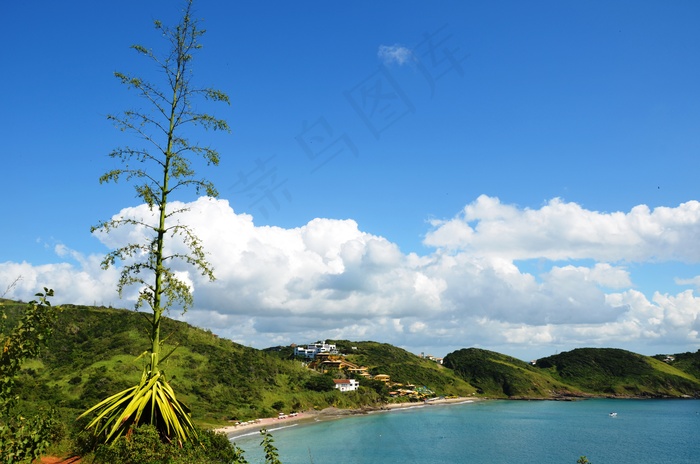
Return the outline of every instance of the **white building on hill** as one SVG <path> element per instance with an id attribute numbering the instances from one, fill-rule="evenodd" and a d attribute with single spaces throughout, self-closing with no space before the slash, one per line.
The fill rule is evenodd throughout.
<path id="1" fill-rule="evenodd" d="M 302 356 L 308 359 L 314 359 L 317 354 L 320 353 L 338 354 L 337 348 L 335 344 L 328 344 L 324 341 L 307 345 L 306 347 L 296 346 L 294 350 L 294 356 Z"/>
<path id="2" fill-rule="evenodd" d="M 354 379 L 334 379 L 335 388 L 342 392 L 353 391 L 357 390 L 359 386 L 359 382 Z"/>

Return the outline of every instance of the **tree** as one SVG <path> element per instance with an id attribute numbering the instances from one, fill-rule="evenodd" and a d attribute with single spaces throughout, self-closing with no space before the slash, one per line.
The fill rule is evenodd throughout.
<path id="1" fill-rule="evenodd" d="M 319 375 L 313 375 L 305 382 L 305 386 L 307 389 L 319 392 L 332 391 L 335 389 L 335 383 L 332 377 L 325 374 Z"/>
<path id="2" fill-rule="evenodd" d="M 19 415 L 15 409 L 18 399 L 15 385 L 22 363 L 27 359 L 35 358 L 46 344 L 54 326 L 58 310 L 50 305 L 48 298 L 53 296 L 53 290 L 44 288 L 44 292 L 35 294 L 40 300 L 29 302 L 23 315 L 7 336 L 0 332 L 0 340 L 2 347 L 0 354 L 0 462 L 9 463 L 30 462 L 39 456 L 50 442 L 51 429 L 55 420 L 52 414 L 43 414 L 28 418 Z M 7 317 L 3 310 L 2 317 Z"/>
<path id="3" fill-rule="evenodd" d="M 190 142 L 186 136 L 188 127 L 199 126 L 205 129 L 229 131 L 226 121 L 197 111 L 194 102 L 200 98 L 216 102 L 229 103 L 228 96 L 220 90 L 196 87 L 192 80 L 191 65 L 194 53 L 200 48 L 199 39 L 205 31 L 199 28 L 199 21 L 192 18 L 192 0 L 187 0 L 180 23 L 174 27 L 167 27 L 155 20 L 155 27 L 168 42 L 169 49 L 162 56 L 141 45 L 131 46 L 141 55 L 151 60 L 164 79 L 161 85 L 132 75 L 116 72 L 115 76 L 147 102 L 149 111 L 139 109 L 108 116 L 120 130 L 136 135 L 144 144 L 143 148 L 121 147 L 110 153 L 111 157 L 121 162 L 122 166 L 102 175 L 99 182 L 133 181 L 137 197 L 143 201 L 155 215 L 155 222 L 122 216 L 98 223 L 92 230 L 107 233 L 122 227 L 141 227 L 150 232 L 145 242 L 128 243 L 108 253 L 101 264 L 105 269 L 118 264 L 122 265 L 118 288 L 121 297 L 125 288 L 135 286 L 139 288 L 136 310 L 145 305 L 150 309 L 149 327 L 151 346 L 144 354 L 150 356 L 139 385 L 107 398 L 82 415 L 97 414 L 88 427 L 109 442 L 128 432 L 132 427 L 145 423 L 155 425 L 164 439 L 185 441 L 194 435 L 188 408 L 178 400 L 158 364 L 170 354 L 162 356 L 161 319 L 164 311 L 178 304 L 184 311 L 193 304 L 191 289 L 173 270 L 173 263 L 180 261 L 192 266 L 212 281 L 214 276 L 200 241 L 191 228 L 176 219 L 186 209 L 169 207 L 174 192 L 189 189 L 214 197 L 219 195 L 211 182 L 197 177 L 192 165 L 192 158 L 200 157 L 209 165 L 217 165 L 220 157 L 216 150 Z M 183 243 L 187 252 L 169 252 L 166 243 Z"/>
<path id="4" fill-rule="evenodd" d="M 380 397 L 380 398 L 384 399 L 388 398 L 389 394 L 389 387 L 385 382 L 373 379 L 366 378 L 362 378 L 361 387 L 368 388 L 374 390 Z"/>

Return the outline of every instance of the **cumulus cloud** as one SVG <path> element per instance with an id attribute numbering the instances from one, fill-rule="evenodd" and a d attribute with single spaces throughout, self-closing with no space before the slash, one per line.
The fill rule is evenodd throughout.
<path id="1" fill-rule="evenodd" d="M 699 261 L 696 240 L 700 208 L 696 201 L 671 208 L 634 207 L 630 212 L 599 213 L 556 199 L 536 210 L 501 204 L 497 198 L 481 196 L 453 219 L 433 222 L 424 242 L 435 249 L 426 255 L 406 254 L 388 239 L 362 231 L 356 221 L 317 218 L 295 229 L 255 225 L 252 215 L 234 213 L 227 201 L 203 198 L 188 204 L 173 202 L 172 208 L 189 208 L 178 220 L 189 225 L 201 239 L 217 278 L 213 283 L 185 264 L 175 264 L 175 272 L 194 289 L 195 307 L 183 316 L 177 310 L 170 314 L 247 345 L 259 347 L 328 338 L 369 339 L 384 341 L 414 350 L 442 353 L 468 346 L 482 346 L 512 354 L 534 352 L 545 354 L 578 346 L 624 346 L 639 351 L 641 345 L 696 347 L 700 345 L 700 301 L 690 289 L 676 295 L 657 293 L 649 298 L 634 288 L 634 280 L 625 263 L 664 260 Z M 133 306 L 136 288 L 126 292 L 120 303 L 115 292 L 119 269 L 101 270 L 99 256 L 87 256 L 60 244 L 55 251 L 69 262 L 58 264 L 0 263 L 0 288 L 22 275 L 22 279 L 8 297 L 27 298 L 43 286 L 54 287 L 61 302 Z M 146 237 L 144 227 L 130 227 L 94 235 L 109 249 Z M 147 222 L 155 220 L 151 211 L 143 205 L 122 210 L 119 215 Z M 518 260 L 547 259 L 552 265 L 536 273 L 524 271 Z M 184 245 L 171 240 L 169 252 L 182 251 Z"/>
<path id="2" fill-rule="evenodd" d="M 397 44 L 388 46 L 386 45 L 380 45 L 377 55 L 384 65 L 396 64 L 400 66 L 410 62 L 413 60 L 413 53 L 411 49 Z"/>
<path id="3" fill-rule="evenodd" d="M 586 210 L 578 204 L 555 199 L 536 210 L 501 204 L 500 199 L 482 195 L 475 201 L 466 206 L 457 217 L 447 220 L 436 220 L 432 222 L 433 229 L 426 235 L 425 243 L 433 247 L 468 251 L 476 255 L 499 256 L 517 260 L 540 258 L 552 260 L 591 259 L 610 262 L 621 261 L 633 262 L 674 260 L 686 262 L 698 262 L 700 258 L 700 243 L 693 239 L 700 234 L 700 201 L 689 201 L 674 208 L 658 207 L 651 211 L 646 205 L 636 206 L 627 213 L 621 212 L 605 213 Z"/>
<path id="4" fill-rule="evenodd" d="M 0 293 L 8 289 L 5 298 L 11 298 L 27 301 L 34 299 L 34 295 L 45 287 L 57 290 L 60 302 L 67 303 L 103 305 L 108 306 L 113 305 L 119 307 L 121 302 L 116 291 L 116 284 L 118 277 L 118 271 L 114 269 L 103 271 L 100 265 L 101 257 L 95 256 L 86 257 L 76 251 L 69 249 L 63 245 L 58 245 L 54 250 L 59 257 L 69 255 L 77 261 L 73 263 L 68 262 L 52 264 L 36 265 L 26 262 L 18 263 L 10 262 L 0 263 Z"/>
<path id="5" fill-rule="evenodd" d="M 681 285 L 691 285 L 696 287 L 696 288 L 700 287 L 700 276 L 696 276 L 692 278 L 678 278 L 678 277 L 674 279 L 676 284 Z"/>

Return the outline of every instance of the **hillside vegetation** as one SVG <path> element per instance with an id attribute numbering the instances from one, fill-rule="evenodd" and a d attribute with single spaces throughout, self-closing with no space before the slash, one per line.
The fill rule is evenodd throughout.
<path id="1" fill-rule="evenodd" d="M 491 397 L 504 398 L 552 398 L 562 396 L 578 395 L 582 392 L 553 378 L 550 374 L 513 357 L 486 350 L 474 348 L 469 348 L 456 351 L 447 355 L 444 359 L 444 366 L 451 369 L 477 389 L 478 393 Z"/>
<path id="2" fill-rule="evenodd" d="M 338 392 L 327 377 L 305 367 L 301 360 L 285 359 L 274 353 L 246 347 L 179 321 L 164 319 L 163 332 L 167 338 L 163 353 L 175 352 L 162 363 L 168 379 L 192 411 L 193 418 L 202 425 L 221 425 L 228 421 L 275 416 L 279 410 L 286 412 L 329 407 L 356 408 L 382 405 L 389 398 L 376 389 L 363 386 L 356 392 Z M 32 409 L 57 405 L 65 417 L 74 417 L 105 396 L 131 386 L 139 380 L 145 361 L 140 355 L 149 345 L 143 313 L 100 307 L 64 305 L 46 351 L 38 359 L 26 363 L 19 384 L 25 408 Z M 475 392 L 472 387 L 449 370 L 390 345 L 361 341 L 357 360 L 403 381 L 426 386 L 440 395 L 465 395 Z M 7 317 L 5 324 L 11 327 L 25 305 L 4 301 L 3 310 Z"/>
<path id="3" fill-rule="evenodd" d="M 579 349 L 541 359 L 534 366 L 506 355 L 476 348 L 461 349 L 446 356 L 442 365 L 388 344 L 369 341 L 334 340 L 335 344 L 351 363 L 368 368 L 371 375 L 387 374 L 393 382 L 424 387 L 438 396 L 485 396 L 495 398 L 556 398 L 582 396 L 679 397 L 700 395 L 700 352 L 654 358 L 616 349 Z M 328 407 L 351 408 L 380 405 L 389 400 L 387 388 L 378 388 L 378 381 L 363 381 L 358 391 L 342 393 L 333 389 L 329 378 L 307 368 L 302 360 L 293 359 L 291 347 L 259 350 L 243 346 L 182 322 L 166 319 L 162 329 L 167 338 L 163 353 L 176 349 L 163 363 L 165 373 L 182 398 L 192 409 L 193 418 L 201 425 L 222 425 L 228 421 L 274 416 L 279 411 L 287 412 Z M 56 405 L 64 416 L 73 418 L 106 395 L 133 385 L 138 380 L 145 362 L 139 355 L 149 346 L 142 313 L 101 307 L 65 305 L 60 314 L 47 350 L 40 357 L 25 364 L 19 383 L 23 407 L 29 411 Z M 4 326 L 10 328 L 26 305 L 3 301 Z"/>
<path id="4" fill-rule="evenodd" d="M 539 359 L 534 366 L 514 358 L 486 350 L 472 348 L 455 351 L 445 357 L 445 364 L 477 389 L 479 393 L 490 397 L 527 398 L 550 398 L 599 396 L 610 397 L 700 397 L 700 380 L 695 376 L 697 356 L 678 355 L 675 362 L 686 370 L 678 369 L 671 363 L 619 349 L 601 348 L 582 348 Z"/>
<path id="5" fill-rule="evenodd" d="M 302 366 L 300 362 L 284 361 L 261 351 L 243 346 L 182 322 L 167 319 L 162 326 L 168 337 L 163 353 L 167 353 L 177 346 L 174 353 L 162 363 L 166 374 L 185 402 L 190 406 L 194 418 L 201 424 L 220 424 L 233 419 L 243 420 L 276 415 L 278 409 L 288 411 L 333 406 L 345 409 L 380 400 L 372 390 L 343 395 L 336 391 L 315 391 L 305 387 L 309 379 L 320 375 Z M 145 360 L 137 358 L 149 344 L 141 313 L 123 310 L 77 306 L 64 306 L 47 349 L 38 360 L 27 363 L 20 381 L 23 403 L 35 407 L 56 404 L 68 415 L 75 416 L 106 395 L 138 383 Z M 23 305 L 4 305 L 4 309 L 9 317 L 8 324 L 12 324 L 12 316 L 22 309 Z"/>
<path id="6" fill-rule="evenodd" d="M 686 395 L 695 397 L 700 391 L 700 382 L 693 375 L 682 371 L 660 360 L 619 349 L 605 348 L 581 348 L 537 360 L 537 366 L 548 371 L 555 378 L 589 393 L 616 396 L 658 397 L 662 396 L 677 397 Z"/>
<path id="7" fill-rule="evenodd" d="M 467 396 L 476 394 L 476 388 L 450 370 L 434 361 L 417 356 L 407 351 L 389 344 L 369 341 L 355 342 L 344 340 L 334 341 L 340 351 L 346 354 L 348 360 L 358 365 L 367 367 L 371 375 L 384 374 L 389 375 L 393 383 L 412 384 L 419 387 L 426 386 L 440 395 Z"/>
<path id="8" fill-rule="evenodd" d="M 667 364 L 696 378 L 700 379 L 700 350 L 694 353 L 690 352 L 676 354 L 671 356 L 661 355 L 654 356 L 655 359 L 666 362 Z"/>

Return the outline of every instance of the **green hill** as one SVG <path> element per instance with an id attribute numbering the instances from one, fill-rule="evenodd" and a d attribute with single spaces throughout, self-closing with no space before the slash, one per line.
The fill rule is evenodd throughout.
<path id="1" fill-rule="evenodd" d="M 590 393 L 617 396 L 662 397 L 697 396 L 700 391 L 700 381 L 692 375 L 656 359 L 619 349 L 605 348 L 582 348 L 539 359 L 535 365 L 549 372 L 556 379 Z"/>
<path id="2" fill-rule="evenodd" d="M 476 389 L 470 385 L 451 370 L 434 361 L 416 355 L 393 345 L 371 341 L 326 340 L 327 343 L 336 345 L 339 352 L 343 354 L 344 359 L 358 366 L 367 368 L 367 372 L 373 376 L 380 374 L 388 375 L 392 383 L 411 384 L 417 387 L 427 387 L 438 395 L 445 396 L 471 396 L 476 394 Z M 265 349 L 268 353 L 273 353 L 283 359 L 294 359 L 294 349 L 290 347 L 279 346 Z"/>
<path id="3" fill-rule="evenodd" d="M 367 367 L 371 375 L 384 374 L 389 375 L 393 383 L 412 384 L 419 387 L 426 386 L 440 395 L 467 396 L 476 394 L 476 389 L 453 372 L 434 361 L 420 357 L 405 350 L 389 344 L 369 341 L 355 342 L 344 340 L 333 341 L 341 352 L 345 353 L 348 360 L 358 365 Z"/>
<path id="4" fill-rule="evenodd" d="M 547 373 L 515 358 L 491 351 L 473 348 L 459 350 L 449 354 L 444 359 L 444 365 L 449 368 L 477 389 L 478 393 L 491 397 L 528 398 L 550 398 L 579 395 L 581 392 L 555 379 Z"/>
<path id="5" fill-rule="evenodd" d="M 446 356 L 442 365 L 388 344 L 369 341 L 356 342 L 332 340 L 351 363 L 368 368 L 370 375 L 387 374 L 393 382 L 425 387 L 439 395 L 471 396 L 478 395 L 499 398 L 557 398 L 575 396 L 660 397 L 700 396 L 700 351 L 656 359 L 617 349 L 579 349 L 540 359 L 535 366 L 502 354 L 474 348 L 458 350 Z M 182 322 L 165 319 L 162 332 L 167 335 L 164 353 L 178 347 L 163 363 L 166 374 L 178 394 L 192 409 L 193 419 L 203 425 L 219 425 L 233 419 L 243 420 L 276 415 L 277 411 L 288 411 L 330 407 L 353 408 L 380 404 L 388 399 L 378 383 L 366 381 L 357 392 L 342 393 L 332 388 L 329 378 L 309 369 L 299 360 L 293 359 L 291 347 L 259 350 L 243 346 Z M 55 405 L 67 417 L 74 417 L 108 395 L 133 385 L 138 381 L 146 360 L 137 358 L 149 345 L 143 313 L 100 307 L 64 305 L 48 347 L 38 359 L 26 362 L 18 384 L 23 405 L 28 410 Z M 14 324 L 26 305 L 5 300 L 1 303 L 4 318 L 0 322 L 0 332 Z"/>
<path id="6" fill-rule="evenodd" d="M 686 370 L 682 370 L 666 362 L 620 349 L 598 348 L 577 349 L 537 360 L 535 366 L 501 354 L 481 349 L 472 348 L 455 351 L 445 357 L 445 366 L 450 368 L 485 395 L 496 397 L 521 398 L 553 398 L 585 396 L 628 397 L 700 397 L 700 381 L 695 375 L 698 357 L 677 355 L 676 362 Z"/>
<path id="7" fill-rule="evenodd" d="M 163 368 L 178 396 L 191 407 L 194 419 L 202 424 L 222 424 L 231 419 L 243 420 L 276 415 L 278 410 L 288 411 L 330 407 L 353 408 L 381 400 L 373 389 L 362 389 L 358 392 L 321 391 L 308 387 L 310 380 L 321 375 L 306 368 L 299 361 L 285 361 L 262 351 L 240 345 L 182 322 L 165 319 L 162 332 L 168 336 L 163 353 L 177 347 L 173 354 L 163 362 Z M 19 384 L 24 405 L 33 408 L 57 404 L 65 415 L 73 417 L 107 396 L 137 383 L 146 360 L 137 358 L 149 345 L 142 313 L 115 309 L 64 305 L 48 347 L 39 359 L 26 362 Z M 2 309 L 8 317 L 4 324 L 10 328 L 25 305 L 5 303 Z"/>
<path id="8" fill-rule="evenodd" d="M 182 322 L 165 318 L 162 333 L 167 336 L 163 354 L 178 346 L 162 365 L 175 391 L 192 409 L 193 418 L 201 424 L 218 425 L 234 419 L 245 420 L 253 418 L 274 416 L 279 411 L 321 409 L 326 407 L 353 408 L 380 404 L 388 399 L 368 382 L 356 392 L 340 392 L 332 388 L 333 383 L 317 381 L 322 375 L 307 368 L 298 360 L 288 359 L 273 350 L 259 350 L 243 346 Z M 48 347 L 39 359 L 26 362 L 19 384 L 24 406 L 32 409 L 57 404 L 66 417 L 73 417 L 107 396 L 137 383 L 146 360 L 138 357 L 149 345 L 143 313 L 100 307 L 64 305 Z M 446 368 L 390 345 L 371 342 L 358 342 L 359 351 L 348 357 L 350 361 L 369 366 L 372 372 L 388 373 L 395 380 L 427 387 L 440 395 L 465 395 L 474 393 L 474 389 Z M 2 309 L 7 318 L 3 323 L 10 328 L 26 305 L 4 300 Z M 291 349 L 284 346 L 283 351 L 289 355 Z M 338 341 L 340 347 L 351 342 Z"/>
<path id="9" fill-rule="evenodd" d="M 689 352 L 672 355 L 671 356 L 665 355 L 660 355 L 654 356 L 655 359 L 663 361 L 669 365 L 694 377 L 700 379 L 700 349 L 696 352 Z"/>

